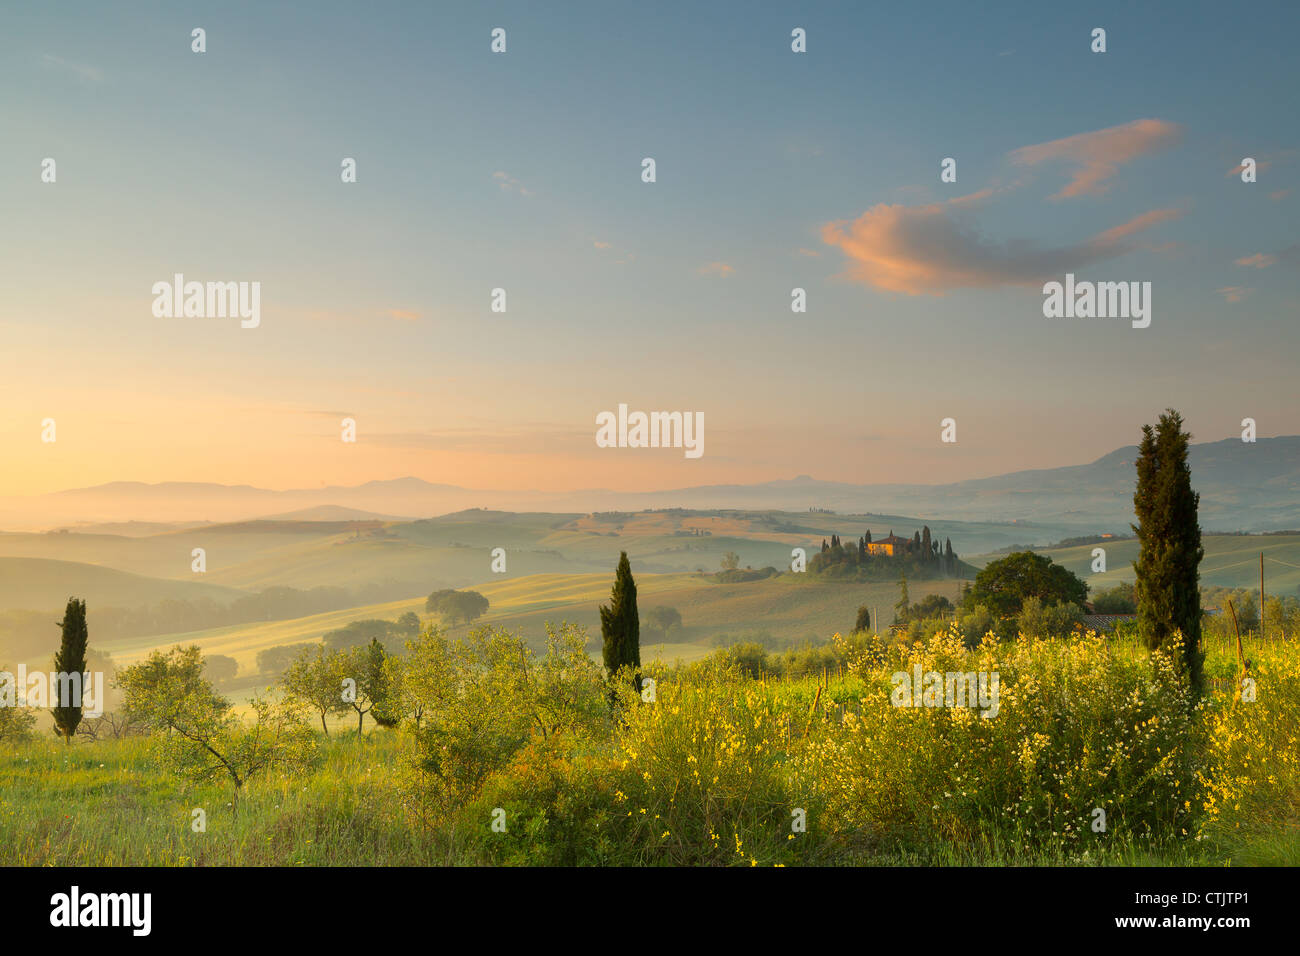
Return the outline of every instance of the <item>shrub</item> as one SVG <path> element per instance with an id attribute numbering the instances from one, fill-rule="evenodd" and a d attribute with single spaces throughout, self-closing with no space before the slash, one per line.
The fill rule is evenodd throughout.
<path id="1" fill-rule="evenodd" d="M 259 651 L 256 656 L 256 662 L 258 670 L 261 674 L 275 677 L 279 677 L 305 649 L 311 647 L 310 643 L 305 642 L 295 644 L 279 645 Z"/>
<path id="2" fill-rule="evenodd" d="M 457 828 L 465 840 L 462 852 L 474 862 L 502 865 L 552 866 L 613 866 L 628 861 L 629 830 L 624 812 L 615 800 L 616 783 L 612 756 L 594 754 L 580 747 L 580 742 L 566 737 L 553 737 L 547 740 L 535 739 L 514 754 L 509 764 L 489 777 L 481 794 L 457 815 Z M 497 810 L 504 811 L 505 832 L 496 831 L 490 825 Z"/>
<path id="3" fill-rule="evenodd" d="M 1136 601 L 1134 585 L 1130 583 L 1122 582 L 1109 589 L 1100 591 L 1092 599 L 1092 605 L 1096 614 L 1136 614 Z"/>
<path id="4" fill-rule="evenodd" d="M 27 706 L 23 694 L 24 688 L 18 687 L 16 677 L 4 667 L 0 667 L 0 741 L 23 741 L 31 739 L 36 720 L 35 716 Z"/>
<path id="5" fill-rule="evenodd" d="M 817 815 L 816 779 L 793 772 L 786 755 L 795 733 L 792 714 L 775 703 L 772 696 L 750 682 L 734 683 L 721 674 L 700 682 L 659 684 L 656 703 L 627 705 L 616 739 L 621 756 L 614 799 L 624 815 L 635 863 L 688 864 L 767 864 L 791 860 L 795 851 L 792 827 L 792 813 L 797 807 L 811 817 Z"/>
<path id="6" fill-rule="evenodd" d="M 970 649 L 976 648 L 983 641 L 984 637 L 994 631 L 995 622 L 991 612 L 986 605 L 976 605 L 972 611 L 961 616 L 959 620 L 959 628 L 965 646 Z"/>
<path id="7" fill-rule="evenodd" d="M 1206 764 L 1199 777 L 1205 787 L 1203 835 L 1231 838 L 1249 836 L 1274 827 L 1295 828 L 1300 818 L 1300 667 L 1291 644 L 1291 655 L 1264 651 L 1253 665 L 1254 701 L 1240 699 L 1217 707 L 1209 716 Z"/>
<path id="8" fill-rule="evenodd" d="M 1076 626 L 1082 623 L 1082 609 L 1077 605 L 1064 602 L 1055 602 L 1047 604 L 1037 597 L 1030 597 L 1025 599 L 1017 619 L 1019 634 L 1041 637 L 1061 637 L 1068 636 Z"/>
<path id="9" fill-rule="evenodd" d="M 406 665 L 405 690 L 419 701 L 421 718 L 412 731 L 416 747 L 407 766 L 407 778 L 422 810 L 432 804 L 446 813 L 474 799 L 488 776 L 506 766 L 532 739 L 546 740 L 558 735 L 592 736 L 607 724 L 606 686 L 599 667 L 586 652 L 586 630 L 565 623 L 557 629 L 547 625 L 547 652 L 539 659 L 520 638 L 501 628 L 479 627 L 463 639 L 448 643 L 433 631 L 414 649 Z"/>
<path id="10" fill-rule="evenodd" d="M 1120 657 L 1095 633 L 1075 642 L 1024 638 L 1002 646 L 989 639 L 971 653 L 955 630 L 906 650 L 881 666 L 859 670 L 868 687 L 860 715 L 846 714 L 844 735 L 828 735 L 810 757 L 812 774 L 826 781 L 830 817 L 909 839 L 935 835 L 958 844 L 995 839 L 1019 848 L 1054 846 L 1079 852 L 1105 843 L 1110 833 L 1121 832 L 1128 839 L 1146 839 L 1187 829 L 1197 786 L 1193 772 L 1196 735 L 1190 695 L 1174 656 L 1156 652 L 1149 659 Z M 924 672 L 982 671 L 999 675 L 997 716 L 986 718 L 970 707 L 898 707 L 891 704 L 891 670 L 910 672 L 918 664 Z M 1094 808 L 1106 811 L 1107 833 L 1092 832 Z"/>
<path id="11" fill-rule="evenodd" d="M 237 809 L 241 789 L 254 775 L 274 768 L 293 772 L 308 766 L 315 757 L 314 737 L 296 703 L 255 696 L 249 704 L 253 717 L 251 727 L 232 712 L 230 702 L 216 693 L 209 682 L 201 677 L 202 660 L 198 646 L 175 647 L 165 654 L 155 649 L 145 661 L 120 671 L 119 682 L 125 693 L 125 713 L 157 731 L 154 741 L 161 763 L 195 784 L 222 778 L 233 784 L 233 806 Z"/>
<path id="12" fill-rule="evenodd" d="M 778 668 L 769 663 L 768 652 L 760 643 L 747 642 L 733 645 L 716 651 L 714 655 L 723 666 L 734 667 L 742 676 L 753 679 L 776 673 Z"/>

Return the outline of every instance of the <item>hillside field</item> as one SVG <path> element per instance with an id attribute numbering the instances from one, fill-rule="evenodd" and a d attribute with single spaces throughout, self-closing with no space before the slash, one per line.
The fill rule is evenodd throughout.
<path id="1" fill-rule="evenodd" d="M 1266 590 L 1270 594 L 1295 596 L 1300 594 L 1300 535 L 1272 534 L 1268 535 L 1205 535 L 1202 540 L 1205 556 L 1200 565 L 1201 585 L 1255 588 L 1259 586 L 1259 555 L 1263 552 Z M 1063 565 L 1083 579 L 1092 588 L 1106 588 L 1122 581 L 1134 581 L 1133 563 L 1138 557 L 1138 543 L 1135 538 L 1106 543 L 1055 549 L 1037 549 L 1040 553 Z M 1107 571 L 1103 574 L 1091 573 L 1094 547 L 1103 547 L 1106 552 Z M 1003 555 L 983 554 L 965 559 L 980 567 Z"/>
<path id="2" fill-rule="evenodd" d="M 668 662 L 697 660 L 716 646 L 715 640 L 755 640 L 773 648 L 825 642 L 833 632 L 851 630 L 859 604 L 878 607 L 881 620 L 889 620 L 898 590 L 893 583 L 856 584 L 790 575 L 743 583 L 719 583 L 709 574 L 644 574 L 637 577 L 640 614 L 662 604 L 679 610 L 684 624 L 661 642 L 642 637 L 642 659 L 659 657 Z M 473 586 L 490 601 L 489 611 L 474 623 L 504 626 L 538 648 L 545 638 L 545 623 L 566 621 L 587 627 L 592 653 L 599 654 L 599 605 L 610 599 L 611 574 L 544 574 L 484 582 Z M 393 620 L 411 610 L 426 619 L 423 597 L 334 611 L 297 619 L 96 643 L 120 666 L 136 662 L 154 648 L 196 643 L 205 653 L 234 657 L 243 676 L 254 673 L 257 652 L 273 646 L 318 640 L 327 632 L 355 620 L 375 618 Z M 956 598 L 960 581 L 912 582 L 913 600 L 932 592 Z M 468 628 L 463 624 L 447 629 L 452 636 L 462 635 Z"/>

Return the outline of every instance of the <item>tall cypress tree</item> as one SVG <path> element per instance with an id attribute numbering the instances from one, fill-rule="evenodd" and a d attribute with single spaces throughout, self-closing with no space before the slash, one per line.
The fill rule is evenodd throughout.
<path id="1" fill-rule="evenodd" d="M 1204 554 L 1198 520 L 1199 494 L 1192 490 L 1187 456 L 1191 436 L 1183 430 L 1183 421 L 1179 413 L 1169 408 L 1155 427 L 1145 424 L 1137 462 L 1137 484 L 1133 502 L 1138 523 L 1132 526 L 1140 545 L 1139 559 L 1134 563 L 1137 578 L 1135 588 L 1139 630 L 1148 649 L 1154 650 L 1168 644 L 1175 631 L 1181 631 L 1184 643 L 1184 661 L 1193 690 L 1199 694 L 1202 686 L 1201 617 L 1199 586 L 1199 564 Z"/>
<path id="2" fill-rule="evenodd" d="M 900 593 L 899 601 L 895 603 L 896 621 L 900 623 L 905 621 L 908 615 L 910 608 L 910 599 L 907 581 L 905 573 L 902 573 L 899 583 Z"/>
<path id="3" fill-rule="evenodd" d="M 73 707 L 70 700 L 51 700 L 53 714 L 57 730 L 69 744 L 82 718 L 82 709 L 87 681 L 86 651 L 88 640 L 85 602 L 71 597 L 66 606 L 64 617 L 60 625 L 62 631 L 60 648 L 55 656 L 53 669 L 56 674 L 81 675 L 80 680 L 81 699 Z M 59 680 L 57 685 L 51 688 L 51 695 L 59 693 L 60 689 L 73 687 L 70 681 Z"/>
<path id="4" fill-rule="evenodd" d="M 626 551 L 621 554 L 612 591 L 611 605 L 599 607 L 603 642 L 603 661 L 608 672 L 611 677 L 621 668 L 628 666 L 634 667 L 633 687 L 640 691 L 639 620 L 637 606 L 637 592 Z"/>

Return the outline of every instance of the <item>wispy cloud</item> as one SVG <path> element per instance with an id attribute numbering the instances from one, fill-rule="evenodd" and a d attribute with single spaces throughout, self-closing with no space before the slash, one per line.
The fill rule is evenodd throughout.
<path id="1" fill-rule="evenodd" d="M 525 196 L 530 196 L 534 194 L 522 184 L 518 179 L 502 171 L 497 171 L 493 173 L 493 179 L 496 180 L 501 190 L 509 192 L 516 192 L 520 195 Z"/>
<path id="2" fill-rule="evenodd" d="M 730 277 L 735 272 L 734 267 L 724 262 L 719 261 L 710 263 L 699 268 L 696 273 L 705 276 L 714 276 L 724 278 Z"/>
<path id="3" fill-rule="evenodd" d="M 1279 201 L 1285 198 L 1293 191 L 1290 187 L 1285 189 L 1279 190 L 1270 193 L 1269 198 L 1274 201 Z"/>
<path id="4" fill-rule="evenodd" d="M 72 73 L 86 81 L 98 84 L 103 82 L 104 74 L 100 69 L 86 64 L 72 62 L 60 57 L 47 53 L 42 56 L 42 63 L 48 68 L 57 69 Z"/>
<path id="5" fill-rule="evenodd" d="M 1272 161 L 1267 159 L 1258 159 L 1255 164 L 1256 173 L 1267 171 L 1272 165 Z M 1225 177 L 1232 177 L 1240 175 L 1245 168 L 1244 163 L 1239 163 L 1231 168 L 1225 173 Z"/>
<path id="6" fill-rule="evenodd" d="M 620 257 L 613 260 L 614 264 L 621 265 L 630 263 L 635 259 L 635 255 L 625 250 L 616 249 L 613 243 L 607 241 L 597 240 L 593 240 L 593 247 L 599 250 L 614 250 L 609 254 Z"/>
<path id="7" fill-rule="evenodd" d="M 1139 157 L 1168 148 L 1177 142 L 1182 130 L 1177 124 L 1157 119 L 1141 119 L 1126 124 L 1015 149 L 1009 156 L 1014 164 L 1031 166 L 1050 161 L 1060 161 L 1075 168 L 1070 182 L 1051 198 L 1065 198 L 1102 194 L 1109 189 L 1108 180 L 1114 176 L 1120 166 Z"/>
<path id="8" fill-rule="evenodd" d="M 399 309 L 389 309 L 386 314 L 392 318 L 404 321 L 415 321 L 421 319 L 421 314 L 415 311 Z"/>
<path id="9" fill-rule="evenodd" d="M 1097 246 L 1109 246 L 1114 245 L 1127 238 L 1156 224 L 1179 218 L 1182 214 L 1181 210 L 1173 208 L 1151 210 L 1136 217 L 1127 222 L 1102 232 L 1090 240 L 1090 244 Z"/>
<path id="10" fill-rule="evenodd" d="M 1024 186 L 1023 178 L 1003 185 L 998 184 L 947 200 L 916 205 L 878 203 L 855 219 L 832 221 L 821 226 L 822 242 L 840 249 L 850 262 L 844 277 L 886 290 L 912 295 L 942 295 L 955 288 L 1034 284 L 1048 277 L 1140 249 L 1168 252 L 1175 245 L 1135 242 L 1137 235 L 1185 214 L 1181 208 L 1159 208 L 1146 211 L 1080 242 L 1048 248 L 1023 238 L 1000 242 L 983 236 L 972 217 L 978 207 Z M 1009 161 L 1024 166 L 1059 160 L 1075 167 L 1069 183 L 1053 199 L 1105 192 L 1120 165 L 1142 155 L 1168 147 L 1181 136 L 1180 126 L 1163 120 L 1147 119 L 1018 149 L 1008 154 Z"/>
<path id="11" fill-rule="evenodd" d="M 1259 269 L 1267 268 L 1277 263 L 1278 259 L 1276 255 L 1263 253 L 1256 253 L 1256 254 L 1234 260 L 1234 265 L 1253 267 Z"/>
<path id="12" fill-rule="evenodd" d="M 1246 298 L 1253 290 L 1251 288 L 1236 286 L 1226 286 L 1215 291 L 1223 295 L 1227 303 L 1235 303 L 1240 302 Z"/>

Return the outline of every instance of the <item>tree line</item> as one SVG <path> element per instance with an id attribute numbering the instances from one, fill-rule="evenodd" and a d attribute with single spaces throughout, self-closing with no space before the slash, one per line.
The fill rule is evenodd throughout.
<path id="1" fill-rule="evenodd" d="M 966 567 L 955 552 L 949 538 L 940 546 L 927 525 L 914 532 L 912 538 L 896 539 L 891 530 L 886 539 L 894 544 L 894 554 L 872 553 L 870 546 L 874 543 L 870 529 L 855 542 L 845 543 L 834 533 L 829 540 L 823 539 L 821 549 L 808 563 L 808 571 L 836 576 L 850 576 L 884 579 L 904 572 L 918 578 L 963 577 Z"/>
<path id="2" fill-rule="evenodd" d="M 328 737 L 331 717 L 355 715 L 357 735 L 364 735 L 366 716 L 381 728 L 407 724 L 416 742 L 415 761 L 424 780 L 432 773 L 433 790 L 447 799 L 478 784 L 489 771 L 537 734 L 543 739 L 582 724 L 607 722 L 642 689 L 636 587 L 626 553 L 621 553 L 609 605 L 600 607 L 604 669 L 588 655 L 586 631 L 567 625 L 557 629 L 548 624 L 546 653 L 538 655 L 520 638 L 500 628 L 478 627 L 461 639 L 449 639 L 441 625 L 431 623 L 409 635 L 401 652 L 391 653 L 377 635 L 365 643 L 347 645 L 326 641 L 299 646 L 274 688 L 253 697 L 243 718 L 210 679 L 209 664 L 196 644 L 155 650 L 143 661 L 118 671 L 113 683 L 122 693 L 122 709 L 89 722 L 87 738 L 149 733 L 161 763 L 193 782 L 223 779 L 232 787 L 232 806 L 237 813 L 241 789 L 252 776 L 266 771 L 295 772 L 312 763 L 317 752 L 311 721 Z M 61 626 L 61 642 L 53 664 L 61 672 L 86 674 L 89 651 L 85 601 L 70 598 Z M 26 707 L 0 707 L 0 738 L 23 738 L 31 734 L 34 717 Z M 69 744 L 83 722 L 82 702 L 61 701 L 53 709 L 56 730 Z M 448 600 L 449 592 L 434 592 L 429 603 L 443 609 L 486 608 L 486 599 L 470 591 L 468 605 Z M 667 628 L 679 624 L 681 616 L 670 609 L 655 617 Z M 413 613 L 391 623 L 409 627 Z"/>
<path id="3" fill-rule="evenodd" d="M 103 640 L 194 631 L 225 626 L 275 620 L 286 620 L 363 605 L 401 599 L 419 591 L 419 585 L 390 580 L 352 589 L 335 586 L 324 586 L 305 589 L 277 586 L 224 603 L 206 597 L 194 599 L 166 599 L 149 605 L 134 607 L 99 606 L 95 611 L 96 633 Z M 0 651 L 16 659 L 24 659 L 49 652 L 51 643 L 50 612 L 39 610 L 12 610 L 0 612 Z"/>

